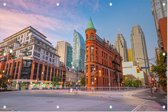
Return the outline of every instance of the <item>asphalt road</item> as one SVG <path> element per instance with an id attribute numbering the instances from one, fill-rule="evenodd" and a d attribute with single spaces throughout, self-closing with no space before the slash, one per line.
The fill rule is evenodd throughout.
<path id="1" fill-rule="evenodd" d="M 130 111 L 135 110 L 140 107 L 138 106 L 147 102 L 147 100 L 138 98 L 136 97 L 132 97 L 132 93 L 136 93 L 139 91 L 130 92 L 132 91 L 126 92 L 112 92 L 92 93 L 88 93 L 84 94 L 84 92 L 79 92 L 78 94 L 55 90 L 27 90 L 23 91 L 5 92 L 0 92 L 0 108 L 1 110 L 5 110 L 26 111 L 75 111 Z M 156 107 L 159 105 L 155 106 Z"/>

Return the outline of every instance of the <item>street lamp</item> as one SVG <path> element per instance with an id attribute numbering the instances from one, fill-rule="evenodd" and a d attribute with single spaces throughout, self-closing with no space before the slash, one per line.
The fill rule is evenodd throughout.
<path id="1" fill-rule="evenodd" d="M 164 56 L 166 56 L 166 53 L 164 52 L 161 54 Z"/>
<path id="2" fill-rule="evenodd" d="M 11 49 L 10 48 L 9 53 L 12 53 L 14 51 Z"/>
<path id="3" fill-rule="evenodd" d="M 76 83 L 75 83 L 77 87 L 78 83 L 78 67 L 73 66 L 71 67 L 75 70 L 76 76 Z"/>

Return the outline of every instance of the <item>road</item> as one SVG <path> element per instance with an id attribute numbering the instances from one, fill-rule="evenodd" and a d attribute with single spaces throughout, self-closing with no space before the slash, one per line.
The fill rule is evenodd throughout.
<path id="1" fill-rule="evenodd" d="M 65 91 L 57 90 L 27 90 L 21 91 L 5 92 L 1 92 L 0 95 L 0 110 L 4 110 L 25 111 L 68 111 L 66 110 L 73 111 L 129 111 L 146 110 L 150 111 L 155 110 L 160 111 L 164 111 L 164 110 L 161 105 L 154 101 L 142 98 L 136 97 L 138 96 L 134 95 L 140 92 L 144 92 L 148 90 L 144 89 L 141 89 L 139 90 L 124 91 L 100 92 L 88 92 L 78 91 L 78 93 L 74 92 Z"/>

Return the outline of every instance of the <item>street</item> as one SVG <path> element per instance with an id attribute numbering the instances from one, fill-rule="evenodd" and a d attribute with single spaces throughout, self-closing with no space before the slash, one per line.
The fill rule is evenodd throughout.
<path id="1" fill-rule="evenodd" d="M 0 111 L 5 110 L 24 111 L 69 111 L 120 111 L 139 111 L 137 110 L 146 111 L 153 111 L 151 110 L 160 111 L 164 111 L 163 106 L 156 102 L 151 99 L 140 98 L 137 93 L 143 93 L 149 90 L 147 89 L 136 89 L 138 90 L 122 91 L 112 91 L 108 92 L 106 91 L 98 92 L 94 92 L 78 91 L 78 93 L 74 92 L 70 92 L 67 90 L 25 90 L 21 91 L 5 92 L 1 92 L 0 95 Z"/>

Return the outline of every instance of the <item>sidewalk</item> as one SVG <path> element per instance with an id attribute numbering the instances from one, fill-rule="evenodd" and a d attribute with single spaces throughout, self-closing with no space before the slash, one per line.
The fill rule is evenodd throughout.
<path id="1" fill-rule="evenodd" d="M 156 108 L 154 107 L 152 106 L 154 105 L 159 108 L 160 106 L 161 108 L 160 112 L 161 110 L 164 111 L 162 110 L 167 110 L 167 94 L 162 94 L 159 92 L 154 92 L 153 97 L 151 94 L 150 89 L 148 89 L 144 92 L 139 92 L 139 93 L 132 95 L 135 97 L 147 100 L 149 101 L 145 103 L 141 108 L 149 107 L 146 109 L 149 110 L 151 109 L 149 108 L 154 109 Z M 161 107 L 165 106 L 165 109 L 164 109 Z M 141 110 L 143 111 L 144 110 L 140 109 Z"/>
<path id="2" fill-rule="evenodd" d="M 154 101 L 146 100 L 148 101 L 146 101 L 139 105 L 133 110 L 131 111 L 167 111 L 161 107 L 163 106 L 161 106 L 157 103 Z"/>

